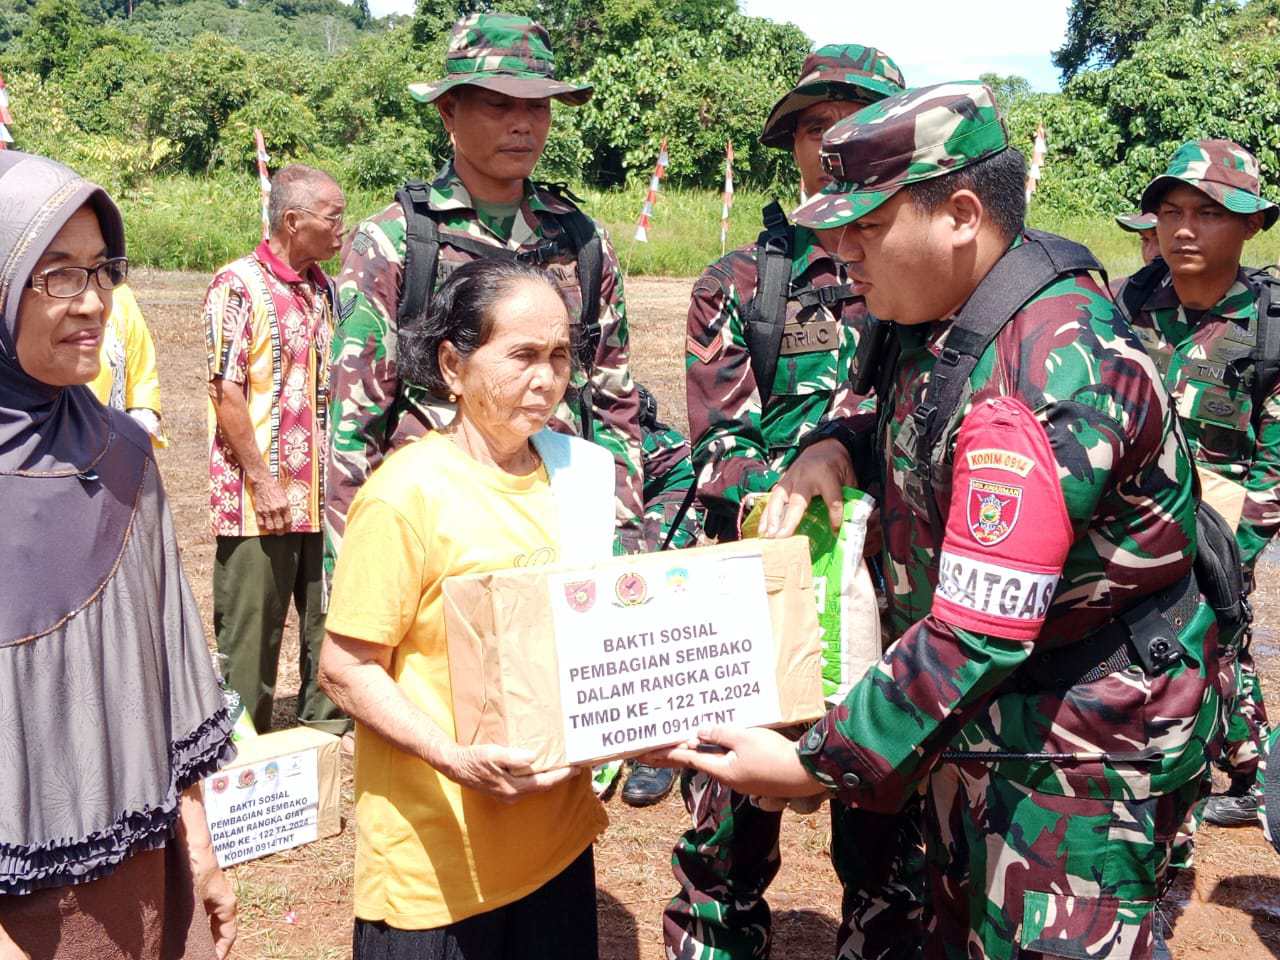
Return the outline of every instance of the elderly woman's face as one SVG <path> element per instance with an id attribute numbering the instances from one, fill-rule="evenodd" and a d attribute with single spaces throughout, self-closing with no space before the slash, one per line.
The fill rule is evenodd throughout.
<path id="1" fill-rule="evenodd" d="M 100 351 L 105 321 L 112 302 L 111 290 L 103 290 L 93 278 L 78 297 L 63 299 L 51 297 L 34 289 L 25 289 L 19 304 L 15 345 L 19 364 L 28 375 L 41 382 L 60 387 L 87 383 L 96 377 L 100 368 Z M 54 238 L 36 265 L 32 276 L 57 267 L 96 267 L 107 260 L 108 252 L 98 219 L 90 207 L 84 206 L 73 215 Z"/>
<path id="2" fill-rule="evenodd" d="M 520 282 L 494 306 L 494 319 L 489 338 L 463 361 L 443 364 L 451 390 L 459 396 L 459 412 L 489 435 L 522 442 L 544 427 L 563 397 L 570 377 L 571 353 L 569 320 L 563 300 L 547 283 L 533 280 Z M 452 351 L 452 344 L 445 343 L 441 349 Z"/>

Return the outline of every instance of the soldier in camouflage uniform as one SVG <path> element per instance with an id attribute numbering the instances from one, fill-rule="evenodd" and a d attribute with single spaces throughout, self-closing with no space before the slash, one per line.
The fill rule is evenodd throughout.
<path id="1" fill-rule="evenodd" d="M 1158 240 L 1155 230 L 1156 218 L 1154 214 L 1138 212 L 1118 215 L 1114 218 L 1119 226 L 1127 232 L 1137 234 L 1140 240 L 1141 257 L 1144 265 L 1149 264 L 1160 255 Z"/>
<path id="2" fill-rule="evenodd" d="M 786 264 L 785 313 L 779 318 L 761 287 L 762 242 L 736 250 L 710 266 L 695 283 L 688 316 L 686 382 L 689 422 L 708 534 L 723 541 L 738 538 L 739 514 L 745 499 L 769 490 L 792 461 L 805 437 L 826 417 L 852 415 L 864 405 L 850 390 L 848 374 L 866 311 L 833 253 L 839 233 L 785 225 L 791 261 Z M 769 955 L 771 913 L 763 895 L 780 866 L 778 843 L 781 812 L 766 809 L 703 774 L 685 772 L 680 785 L 694 824 L 673 851 L 673 872 L 681 888 L 664 913 L 664 935 L 668 956 L 685 960 L 745 960 Z M 917 816 L 887 817 L 833 806 L 832 857 L 844 887 L 843 922 L 836 951 L 846 958 L 917 957 L 922 933 L 923 863 Z M 903 77 L 893 60 L 877 49 L 851 44 L 824 46 L 805 60 L 798 83 L 773 107 L 760 139 L 764 145 L 793 152 L 805 194 L 815 194 L 831 181 L 818 159 L 824 130 L 861 107 L 903 90 Z M 756 379 L 768 373 L 749 331 L 754 318 L 770 325 L 783 320 L 774 376 L 766 391 Z"/>
<path id="3" fill-rule="evenodd" d="M 678 549 L 695 545 L 702 526 L 702 510 L 696 502 L 691 502 L 681 518 L 681 507 L 695 482 L 689 444 L 680 432 L 659 419 L 657 399 L 642 385 L 638 385 L 644 478 L 644 507 L 645 542 L 655 549 L 669 543 L 669 549 Z"/>
<path id="4" fill-rule="evenodd" d="M 543 264 L 575 311 L 581 310 L 582 296 L 575 253 L 556 243 L 566 238 L 560 218 L 577 212 L 568 194 L 528 180 L 543 148 L 550 123 L 550 98 L 578 106 L 590 98 L 592 88 L 554 80 L 554 60 L 546 30 L 527 18 L 500 14 L 478 14 L 461 19 L 451 33 L 444 81 L 409 86 L 415 99 L 438 105 L 456 152 L 427 188 L 427 205 L 441 237 L 434 283 L 437 288 L 454 268 L 481 255 L 475 248 L 493 246 L 496 254 L 517 254 Z M 401 381 L 396 371 L 397 335 L 406 246 L 406 215 L 399 201 L 359 225 L 346 250 L 338 283 L 343 315 L 333 343 L 331 436 L 326 509 L 327 559 L 331 565 L 341 540 L 347 511 L 359 487 L 388 452 L 453 418 L 453 405 L 432 401 L 420 387 Z M 596 226 L 602 245 L 598 343 L 587 369 L 575 369 L 569 394 L 550 424 L 561 432 L 583 433 L 582 410 L 574 398 L 589 386 L 592 439 L 611 451 L 616 461 L 616 551 L 635 552 L 642 548 L 641 440 L 636 389 L 629 370 L 629 339 L 620 266 L 602 227 Z"/>
<path id="5" fill-rule="evenodd" d="M 1190 574 L 1196 545 L 1194 469 L 1178 435 L 1175 415 L 1154 364 L 1099 285 L 1085 272 L 1057 268 L 983 347 L 973 347 L 968 303 L 983 304 L 1050 247 L 1079 246 L 1025 231 L 1024 159 L 1009 144 L 990 89 L 960 82 L 917 89 L 872 105 L 827 131 L 822 156 L 838 182 L 794 214 L 798 223 L 845 230 L 839 251 L 873 315 L 891 320 L 873 441 L 883 475 L 884 566 L 899 637 L 872 671 L 796 745 L 768 729 L 709 728 L 699 737 L 728 751 L 719 755 L 681 747 L 668 754 L 752 793 L 784 797 L 829 792 L 853 807 L 892 812 L 919 789 L 928 791 L 926 830 L 932 917 L 925 956 L 972 959 L 1027 956 L 1150 958 L 1153 911 L 1173 836 L 1196 797 L 1217 722 L 1217 624 Z M 822 495 L 838 518 L 839 486 L 853 481 L 850 423 L 836 421 L 819 429 L 770 497 L 762 532 L 777 536 L 793 529 L 812 496 Z M 963 389 L 950 417 L 929 405 L 949 381 Z M 970 373 L 948 380 L 968 349 L 978 350 Z M 916 430 L 941 439 L 921 461 Z"/>
<path id="6" fill-rule="evenodd" d="M 1175 153 L 1165 173 L 1152 181 L 1141 198 L 1143 212 L 1154 216 L 1163 263 L 1129 278 L 1117 296 L 1154 360 L 1173 399 L 1199 470 L 1204 496 L 1234 526 L 1249 583 L 1259 554 L 1280 527 L 1280 382 L 1261 383 L 1252 352 L 1263 344 L 1259 321 L 1260 282 L 1240 268 L 1243 244 L 1260 230 L 1274 225 L 1280 209 L 1260 196 L 1257 160 L 1244 148 L 1228 140 L 1202 140 L 1185 143 Z M 1202 817 L 1217 826 L 1257 825 L 1256 767 L 1269 730 L 1260 682 L 1247 645 L 1224 663 L 1226 688 L 1233 691 L 1222 764 L 1232 778 L 1229 792 L 1206 801 Z"/>

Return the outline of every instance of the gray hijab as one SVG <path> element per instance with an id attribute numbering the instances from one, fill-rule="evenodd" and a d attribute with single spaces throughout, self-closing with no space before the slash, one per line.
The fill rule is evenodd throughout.
<path id="1" fill-rule="evenodd" d="M 54 387 L 34 379 L 21 368 L 16 351 L 19 305 L 33 268 L 67 220 L 87 202 L 96 211 L 110 256 L 124 256 L 125 246 L 121 214 L 104 191 L 55 161 L 14 151 L 0 151 L 0 501 L 5 531 L 0 550 L 5 576 L 0 579 L 0 646 L 41 635 L 84 606 L 96 593 L 118 561 L 150 451 L 123 418 L 111 418 L 86 386 Z"/>
<path id="2" fill-rule="evenodd" d="M 136 853 L 165 846 L 175 828 L 181 792 L 234 756 L 229 717 L 201 628 L 200 613 L 183 574 L 173 525 L 147 437 L 128 415 L 102 407 L 86 386 L 56 388 L 27 375 L 16 356 L 19 303 L 34 266 L 67 220 L 87 203 L 96 211 L 110 256 L 124 255 L 121 215 L 103 190 L 46 158 L 0 151 L 0 481 L 0 731 L 0 898 L 102 878 Z"/>

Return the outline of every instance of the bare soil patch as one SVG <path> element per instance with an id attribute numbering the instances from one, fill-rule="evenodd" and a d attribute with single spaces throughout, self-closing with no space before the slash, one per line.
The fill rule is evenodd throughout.
<path id="1" fill-rule="evenodd" d="M 211 636 L 211 571 L 214 547 L 207 516 L 206 351 L 200 309 L 207 275 L 137 270 L 133 284 L 156 341 L 170 447 L 158 458 L 176 518 L 187 571 Z M 351 821 L 351 768 L 347 763 L 343 797 L 345 830 L 337 837 L 231 869 L 242 901 L 237 957 L 336 960 L 350 955 L 352 865 L 355 843 Z M 1280 956 L 1280 860 L 1257 831 L 1204 828 L 1198 842 L 1196 870 L 1180 879 L 1166 908 L 1174 919 L 1173 951 L 1177 957 L 1237 960 Z M 606 960 L 660 960 L 662 907 L 675 888 L 669 867 L 671 846 L 688 821 L 676 794 L 654 807 L 636 811 L 615 798 L 607 804 L 612 823 L 596 847 L 602 956 Z M 784 817 L 782 840 L 783 867 L 770 892 L 775 934 L 774 956 L 791 960 L 823 960 L 832 956 L 841 894 L 828 860 L 829 821 L 821 814 Z M 685 316 L 692 279 L 637 278 L 627 282 L 633 373 L 658 396 L 662 418 L 683 429 L 687 426 L 683 367 Z M 1273 559 L 1261 568 L 1256 606 L 1260 623 L 1255 650 L 1266 690 L 1280 691 L 1280 588 Z M 295 622 L 286 632 L 276 707 L 276 726 L 294 723 L 297 643 Z"/>

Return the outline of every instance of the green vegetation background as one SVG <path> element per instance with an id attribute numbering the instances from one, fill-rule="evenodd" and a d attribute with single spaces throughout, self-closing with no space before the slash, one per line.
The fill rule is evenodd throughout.
<path id="1" fill-rule="evenodd" d="M 259 235 L 259 207 L 251 130 L 262 127 L 274 165 L 297 159 L 330 169 L 344 185 L 356 217 L 383 207 L 404 178 L 430 175 L 449 153 L 436 111 L 410 100 L 407 82 L 441 75 L 447 26 L 462 12 L 490 6 L 533 15 L 548 25 L 557 47 L 559 74 L 593 82 L 596 96 L 582 109 L 556 107 L 554 128 L 538 176 L 568 181 L 610 230 L 629 273 L 694 274 L 719 253 L 720 189 L 725 139 L 733 139 L 737 188 L 730 246 L 746 243 L 758 230 L 758 211 L 768 196 L 795 201 L 795 174 L 787 154 L 761 148 L 755 139 L 761 120 L 797 74 L 811 41 L 795 28 L 741 15 L 734 0 L 420 0 L 414 17 L 371 18 L 366 0 L 4 0 L 0 0 L 0 66 L 10 89 L 17 147 L 57 157 L 106 186 L 123 202 L 133 260 L 158 267 L 210 270 L 246 251 Z M 1115 228 L 1110 216 L 1126 210 L 1180 142 L 1196 136 L 1229 136 L 1258 155 L 1270 196 L 1280 195 L 1280 0 L 1073 0 L 1067 41 L 1055 57 L 1066 81 L 1062 93 L 1036 94 L 1021 78 L 987 76 L 1004 102 L 1014 143 L 1029 155 L 1037 124 L 1045 124 L 1050 152 L 1032 209 L 1032 224 L 1086 240 L 1116 275 L 1137 266 L 1136 240 Z M 670 164 L 648 245 L 631 241 L 646 183 L 662 136 L 669 137 Z M 1254 241 L 1246 252 L 1251 263 L 1280 259 L 1279 229 Z"/>

